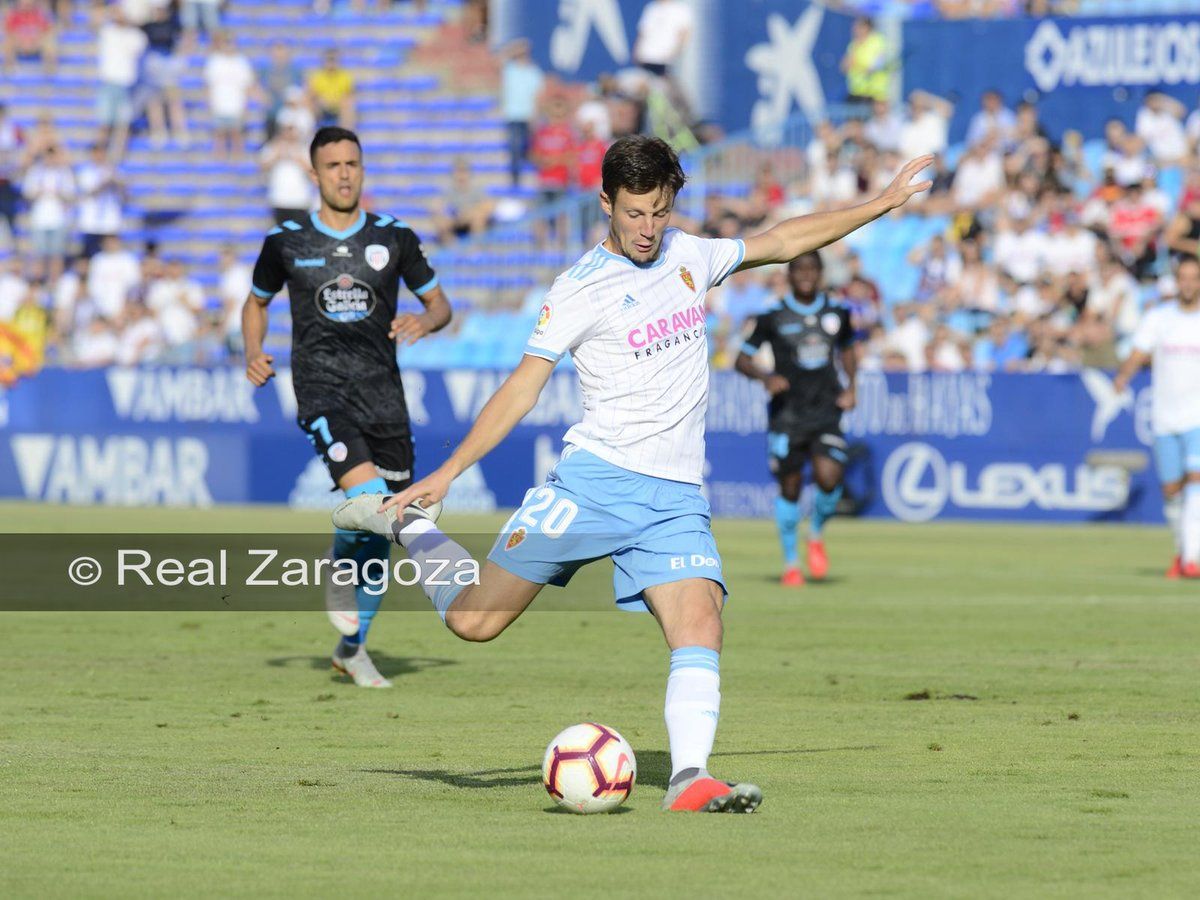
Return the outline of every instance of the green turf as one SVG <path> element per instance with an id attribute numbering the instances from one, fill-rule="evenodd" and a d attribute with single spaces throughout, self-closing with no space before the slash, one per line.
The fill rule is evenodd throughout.
<path id="1" fill-rule="evenodd" d="M 671 816 L 658 811 L 668 767 L 661 709 L 667 657 L 652 619 L 617 612 L 531 613 L 493 644 L 458 643 L 431 613 L 382 613 L 371 639 L 380 668 L 397 679 L 392 691 L 355 690 L 326 667 L 333 634 L 321 615 L 294 613 L 7 613 L 0 617 L 0 896 L 56 896 L 624 896 L 1194 896 L 1200 886 L 1197 833 L 1200 756 L 1200 589 L 1161 580 L 1167 538 L 1159 530 L 901 525 L 838 521 L 828 537 L 835 580 L 797 593 L 777 588 L 773 531 L 767 523 L 721 522 L 717 529 L 732 592 L 723 662 L 723 714 L 712 766 L 716 774 L 761 783 L 766 803 L 753 817 Z M 543 746 L 561 727 L 589 718 L 619 727 L 638 752 L 639 783 L 623 814 L 584 818 L 552 812 L 537 772 Z M 7 505 L 0 512 L 10 530 L 322 530 L 323 518 L 260 508 L 214 511 L 66 510 Z M 598 563 L 568 589 L 594 607 L 608 590 L 610 568 Z"/>

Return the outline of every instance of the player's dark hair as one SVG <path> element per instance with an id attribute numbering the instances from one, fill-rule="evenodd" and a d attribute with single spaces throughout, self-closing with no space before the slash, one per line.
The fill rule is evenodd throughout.
<path id="1" fill-rule="evenodd" d="M 678 194 L 686 180 L 677 155 L 673 149 L 662 139 L 636 135 L 619 138 L 606 152 L 602 165 L 602 190 L 611 202 L 615 202 L 618 190 L 625 189 L 628 193 L 641 195 L 660 190 L 667 190 L 674 195 Z"/>
<path id="2" fill-rule="evenodd" d="M 824 272 L 824 263 L 821 255 L 817 250 L 812 250 L 801 254 L 801 255 L 792 259 L 788 264 L 789 272 L 803 261 L 809 261 L 814 262 L 819 271 Z"/>
<path id="3" fill-rule="evenodd" d="M 358 136 L 351 130 L 336 126 L 326 126 L 319 129 L 314 136 L 310 145 L 310 162 L 315 166 L 317 152 L 319 148 L 328 144 L 344 141 L 349 141 L 357 145 L 361 156 L 362 148 Z"/>

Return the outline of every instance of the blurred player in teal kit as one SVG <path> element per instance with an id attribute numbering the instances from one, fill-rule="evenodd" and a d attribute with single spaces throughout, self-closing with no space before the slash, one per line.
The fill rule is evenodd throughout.
<path id="1" fill-rule="evenodd" d="M 293 334 L 292 373 L 300 427 L 347 497 L 401 490 L 411 484 L 414 458 L 410 424 L 397 362 L 396 341 L 412 342 L 447 325 L 452 312 L 415 234 L 408 226 L 389 215 L 368 214 L 359 207 L 363 183 L 362 150 L 355 133 L 331 126 L 318 131 L 310 146 L 310 159 L 321 200 L 319 211 L 295 221 L 286 221 L 268 233 L 253 273 L 253 289 L 242 310 L 248 379 L 260 387 L 274 375 L 272 356 L 263 352 L 268 303 L 286 285 L 289 293 Z M 326 605 L 332 625 L 343 636 L 332 656 L 333 666 L 364 687 L 391 687 L 366 654 L 366 637 L 383 594 L 369 585 L 338 584 L 326 582 Z M 375 535 L 337 530 L 331 555 L 334 560 L 353 559 L 359 565 L 389 558 L 390 542 Z M 396 315 L 401 280 L 426 308 L 421 315 Z"/>
<path id="2" fill-rule="evenodd" d="M 735 363 L 738 372 L 762 382 L 770 395 L 768 448 L 770 469 L 778 480 L 780 493 L 776 501 L 776 520 L 785 561 L 781 584 L 798 587 L 805 582 L 799 566 L 797 531 L 800 517 L 799 504 L 805 464 L 810 465 L 815 488 L 807 551 L 808 575 L 817 581 L 827 577 L 828 561 L 823 538 L 824 524 L 834 513 L 843 492 L 842 484 L 848 449 L 840 424 L 842 413 L 855 407 L 856 359 L 850 309 L 822 290 L 823 261 L 815 250 L 800 256 L 788 263 L 788 280 L 792 295 L 781 298 L 776 306 L 759 316 Z M 775 359 L 773 372 L 761 371 L 752 358 L 765 343 L 770 345 Z M 848 382 L 844 386 L 838 371 L 839 360 Z"/>

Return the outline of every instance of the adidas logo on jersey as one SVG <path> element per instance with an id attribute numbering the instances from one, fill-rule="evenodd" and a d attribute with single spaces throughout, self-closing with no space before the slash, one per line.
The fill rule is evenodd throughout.
<path id="1" fill-rule="evenodd" d="M 621 305 L 621 310 L 628 310 L 639 305 L 639 301 L 635 298 L 628 294 L 626 294 Z"/>

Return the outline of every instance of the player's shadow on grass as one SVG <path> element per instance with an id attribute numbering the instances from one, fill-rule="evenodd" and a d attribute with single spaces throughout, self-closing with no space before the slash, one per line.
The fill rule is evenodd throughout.
<path id="1" fill-rule="evenodd" d="M 828 576 L 823 579 L 819 580 L 808 579 L 798 590 L 801 595 L 804 590 L 811 587 L 819 589 L 844 583 L 848 580 L 844 577 L 834 576 Z M 760 580 L 775 587 L 781 587 L 779 580 L 779 576 L 769 574 L 761 576 Z M 786 590 L 793 591 L 797 590 L 796 588 L 785 588 Z"/>
<path id="2" fill-rule="evenodd" d="M 380 673 L 385 677 L 392 679 L 430 669 L 457 664 L 455 660 L 436 658 L 414 657 L 396 657 L 372 650 L 371 657 Z M 318 656 L 301 656 L 279 657 L 267 660 L 267 665 L 275 667 L 302 666 L 307 664 L 310 669 L 333 672 L 330 658 L 327 654 Z M 348 676 L 338 674 L 334 680 L 351 683 L 352 679 Z"/>
<path id="3" fill-rule="evenodd" d="M 440 783 L 451 787 L 473 789 L 490 789 L 522 786 L 541 783 L 541 767 L 536 765 L 519 767 L 487 770 L 466 773 L 443 770 L 413 769 L 369 769 L 357 770 L 365 773 L 390 775 Z"/>

